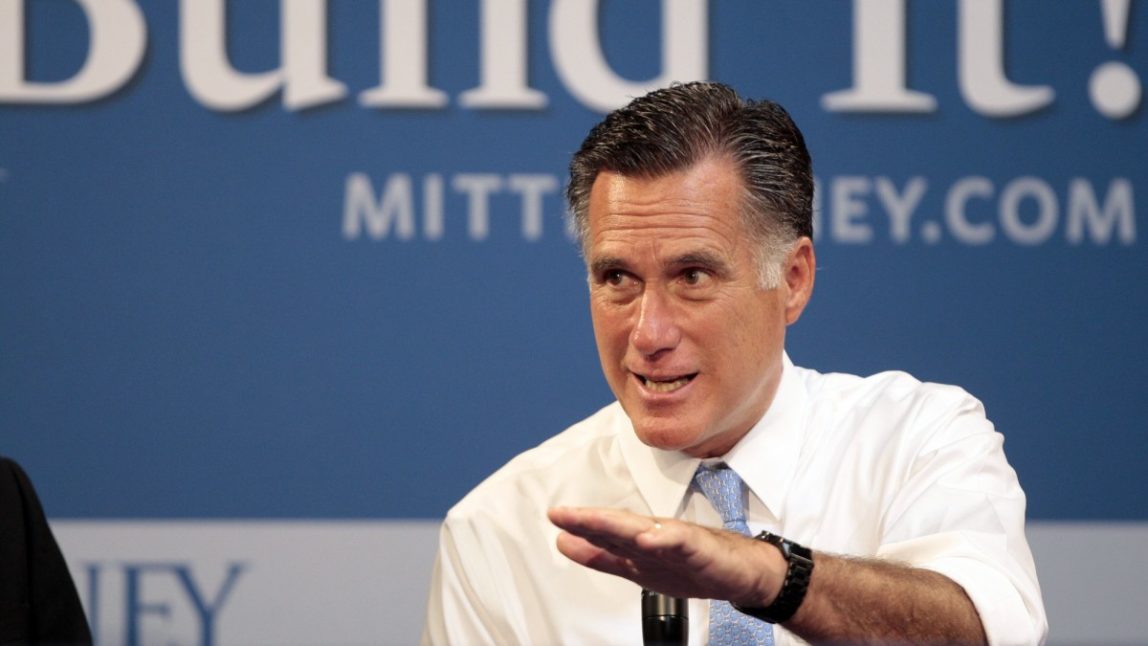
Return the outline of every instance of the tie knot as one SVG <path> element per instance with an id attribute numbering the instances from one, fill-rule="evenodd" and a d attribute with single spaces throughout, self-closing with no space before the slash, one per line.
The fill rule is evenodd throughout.
<path id="1" fill-rule="evenodd" d="M 725 528 L 745 534 L 749 533 L 745 517 L 748 497 L 746 486 L 737 473 L 724 464 L 713 466 L 701 464 L 695 474 L 694 482 L 721 517 Z"/>

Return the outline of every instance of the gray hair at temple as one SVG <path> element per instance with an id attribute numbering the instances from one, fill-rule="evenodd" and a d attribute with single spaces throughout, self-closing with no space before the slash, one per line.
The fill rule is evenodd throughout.
<path id="1" fill-rule="evenodd" d="M 802 135 L 784 108 L 771 101 L 744 100 L 730 87 L 716 82 L 692 82 L 654 91 L 613 112 L 592 129 L 571 162 L 567 198 L 584 255 L 588 246 L 588 210 L 591 189 L 599 172 L 608 171 L 639 178 L 655 178 L 686 169 L 712 156 L 725 156 L 739 167 L 744 189 L 742 218 L 756 241 L 760 281 L 764 288 L 777 287 L 781 278 L 781 263 L 795 241 L 802 236 L 812 237 L 812 207 L 813 185 L 811 160 Z"/>

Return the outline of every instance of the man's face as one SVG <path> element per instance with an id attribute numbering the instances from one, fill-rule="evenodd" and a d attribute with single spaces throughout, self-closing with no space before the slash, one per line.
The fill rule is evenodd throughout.
<path id="1" fill-rule="evenodd" d="M 781 374 L 785 327 L 799 316 L 812 288 L 813 253 L 807 239 L 800 241 L 783 266 L 781 286 L 766 290 L 761 287 L 754 254 L 754 240 L 740 218 L 742 182 L 732 162 L 714 157 L 678 173 L 647 180 L 603 171 L 597 177 L 590 195 L 586 254 L 589 271 L 591 313 L 602 367 L 608 382 L 644 444 L 703 457 L 723 455 L 764 415 L 775 393 Z"/>

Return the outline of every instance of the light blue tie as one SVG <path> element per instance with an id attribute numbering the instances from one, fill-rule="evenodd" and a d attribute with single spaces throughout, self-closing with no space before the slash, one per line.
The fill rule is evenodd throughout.
<path id="1" fill-rule="evenodd" d="M 721 517 L 724 529 L 749 536 L 750 532 L 745 518 L 748 494 L 745 484 L 733 470 L 722 463 L 713 468 L 702 463 L 695 474 L 694 482 Z M 773 634 L 771 625 L 734 609 L 728 601 L 710 600 L 709 645 L 714 646 L 726 646 L 752 644 L 773 646 Z"/>

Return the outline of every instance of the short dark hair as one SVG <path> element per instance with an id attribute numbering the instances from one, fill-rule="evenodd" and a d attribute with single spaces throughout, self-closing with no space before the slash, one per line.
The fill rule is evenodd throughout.
<path id="1" fill-rule="evenodd" d="M 655 178 L 686 169 L 712 156 L 723 156 L 734 162 L 740 171 L 745 192 L 743 218 L 760 244 L 762 271 L 769 262 L 780 262 L 780 255 L 800 236 L 812 237 L 812 209 L 813 183 L 811 159 L 801 133 L 786 110 L 772 100 L 744 100 L 729 86 L 715 82 L 691 82 L 653 91 L 612 112 L 591 130 L 578 152 L 572 157 L 567 197 L 578 236 L 585 251 L 588 231 L 588 210 L 591 187 L 602 170 L 640 178 Z"/>

